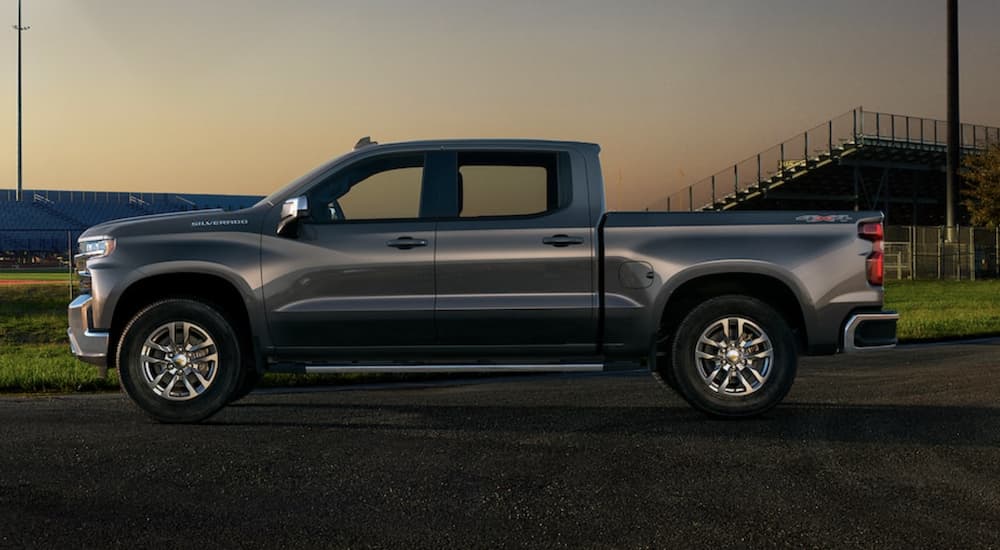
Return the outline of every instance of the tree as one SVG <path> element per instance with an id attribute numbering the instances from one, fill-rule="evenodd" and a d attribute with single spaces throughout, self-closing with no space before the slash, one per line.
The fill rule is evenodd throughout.
<path id="1" fill-rule="evenodd" d="M 963 203 L 971 215 L 971 224 L 976 225 L 994 227 L 1000 224 L 1000 144 L 993 144 L 984 152 L 965 156 L 963 162 L 964 168 L 962 176 L 967 188 L 962 191 L 965 198 Z"/>

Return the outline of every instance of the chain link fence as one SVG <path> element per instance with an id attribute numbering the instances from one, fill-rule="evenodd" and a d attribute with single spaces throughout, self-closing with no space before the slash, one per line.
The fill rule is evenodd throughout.
<path id="1" fill-rule="evenodd" d="M 892 280 L 971 280 L 1000 278 L 1000 228 L 966 227 L 959 226 L 951 229 L 950 234 L 947 227 L 936 226 L 890 226 L 886 228 L 885 255 L 885 278 Z"/>
<path id="2" fill-rule="evenodd" d="M 0 287 L 30 283 L 41 283 L 66 287 L 69 298 L 73 298 L 73 285 L 76 278 L 72 260 L 78 249 L 77 240 L 81 232 L 69 230 L 50 230 L 0 229 Z"/>
<path id="3" fill-rule="evenodd" d="M 68 269 L 77 247 L 77 240 L 82 231 L 59 229 L 0 229 L 0 269 L 7 270 L 47 270 L 61 268 Z"/>

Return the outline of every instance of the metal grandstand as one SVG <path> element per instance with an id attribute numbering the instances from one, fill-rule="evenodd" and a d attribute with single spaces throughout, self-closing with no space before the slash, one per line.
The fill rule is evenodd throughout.
<path id="1" fill-rule="evenodd" d="M 0 192 L 0 254 L 21 256 L 54 253 L 65 254 L 80 233 L 89 227 L 109 220 L 161 213 L 216 208 L 235 210 L 253 205 L 261 198 L 257 196 L 227 195 L 148 193 L 38 190 L 24 192 L 24 200 L 18 202 L 13 191 Z"/>
<path id="2" fill-rule="evenodd" d="M 818 209 L 827 210 L 882 210 L 893 224 L 940 225 L 944 223 L 946 138 L 948 122 L 940 120 L 866 111 L 858 107 L 651 204 L 648 210 L 669 211 L 717 211 L 733 209 L 778 210 Z M 963 152 L 981 151 L 991 144 L 1000 144 L 1000 128 L 963 123 L 961 130 Z"/>

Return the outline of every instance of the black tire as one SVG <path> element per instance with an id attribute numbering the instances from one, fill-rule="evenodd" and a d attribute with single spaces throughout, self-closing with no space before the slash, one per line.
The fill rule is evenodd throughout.
<path id="1" fill-rule="evenodd" d="M 153 419 L 165 423 L 194 423 L 206 419 L 224 407 L 240 385 L 242 367 L 239 336 L 220 311 L 210 305 L 190 299 L 166 299 L 140 310 L 127 325 L 119 342 L 116 357 L 122 387 L 134 403 Z M 147 347 L 147 340 L 156 346 L 171 342 L 186 349 L 212 343 L 202 350 L 178 353 L 167 353 L 158 347 Z M 199 383 L 192 369 L 197 369 L 200 376 L 211 375 L 208 385 Z M 171 374 L 168 370 L 187 366 L 188 373 Z M 153 359 L 147 360 L 141 357 L 144 347 Z M 173 358 L 180 361 L 179 355 L 184 355 L 183 364 L 165 360 Z M 181 345 L 176 343 L 177 339 L 185 340 Z M 207 360 L 200 364 L 196 357 Z M 170 398 L 163 396 L 164 390 Z"/>
<path id="2" fill-rule="evenodd" d="M 652 346 L 649 357 L 651 372 L 653 376 L 660 384 L 674 392 L 679 394 L 673 370 L 671 365 L 672 343 L 672 338 L 662 334 L 657 334 L 656 339 Z"/>
<path id="3" fill-rule="evenodd" d="M 795 338 L 785 319 L 772 307 L 757 299 L 740 295 L 727 295 L 711 299 L 697 306 L 683 319 L 674 337 L 671 356 L 671 368 L 678 391 L 687 402 L 700 411 L 715 417 L 735 418 L 759 415 L 771 409 L 783 400 L 791 388 L 796 375 L 798 359 Z M 740 319 L 744 320 L 742 334 L 736 336 L 736 341 L 743 341 L 742 335 L 760 331 L 768 341 L 749 348 L 728 344 L 724 347 L 701 344 L 702 334 L 720 334 L 724 330 L 734 333 Z M 696 359 L 695 354 L 700 351 L 711 355 L 714 349 L 721 357 L 726 357 L 727 350 L 734 350 L 733 364 L 726 359 Z M 749 359 L 761 354 L 767 354 L 769 346 L 770 352 L 769 359 Z M 740 361 L 750 361 L 749 365 L 756 365 L 755 373 L 748 371 L 748 363 Z M 746 342 L 760 340 L 759 336 L 747 336 Z M 756 377 L 766 371 L 763 381 Z M 734 356 L 742 354 L 743 360 Z M 712 372 L 720 373 L 712 378 Z"/>
<path id="4" fill-rule="evenodd" d="M 229 403 L 235 402 L 245 397 L 255 389 L 262 378 L 262 374 L 255 369 L 254 365 L 246 366 L 242 369 L 239 383 L 236 390 L 229 399 Z"/>

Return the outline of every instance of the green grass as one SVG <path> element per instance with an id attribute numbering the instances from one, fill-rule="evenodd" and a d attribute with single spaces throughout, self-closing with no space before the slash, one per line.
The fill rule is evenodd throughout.
<path id="1" fill-rule="evenodd" d="M 66 272 L 18 270 L 0 270 L 0 280 L 40 280 L 58 282 L 64 282 L 68 283 L 70 278 L 70 273 Z"/>
<path id="2" fill-rule="evenodd" d="M 3 345 L 0 349 L 0 391 L 18 393 L 75 392 L 113 390 L 119 388 L 115 371 L 109 371 L 107 378 L 101 379 L 97 367 L 78 361 L 70 354 L 68 343 L 54 344 L 47 343 L 16 346 Z"/>
<path id="3" fill-rule="evenodd" d="M 893 281 L 888 284 L 886 290 L 886 308 L 897 310 L 900 314 L 898 333 L 901 340 L 914 341 L 1000 335 L 1000 281 L 996 280 L 981 281 Z"/>
<path id="4" fill-rule="evenodd" d="M 99 379 L 97 367 L 78 361 L 71 356 L 66 338 L 66 307 L 70 299 L 68 289 L 60 285 L 0 286 L 0 392 L 19 393 L 117 390 L 118 383 L 112 370 L 107 379 Z M 1000 335 L 1000 281 L 954 282 L 916 281 L 889 282 L 886 293 L 887 307 L 900 312 L 899 335 L 902 341 L 912 341 Z M 337 376 L 302 375 L 272 375 L 266 376 L 262 384 L 268 386 L 303 386 L 324 383 L 350 384 L 375 380 L 426 379 L 440 376 L 353 375 Z"/>
<path id="5" fill-rule="evenodd" d="M 60 286 L 0 286 L 0 392 L 60 392 L 110 389 L 118 386 L 112 374 L 107 380 L 100 379 L 96 368 L 77 360 L 70 354 L 66 334 L 67 319 L 66 308 L 70 300 L 68 288 Z"/>
<path id="6" fill-rule="evenodd" d="M 38 285 L 0 287 L 0 350 L 5 350 L 7 346 L 16 346 L 28 344 L 50 344 L 66 342 L 67 315 L 66 309 L 70 299 L 68 288 L 60 286 Z"/>

